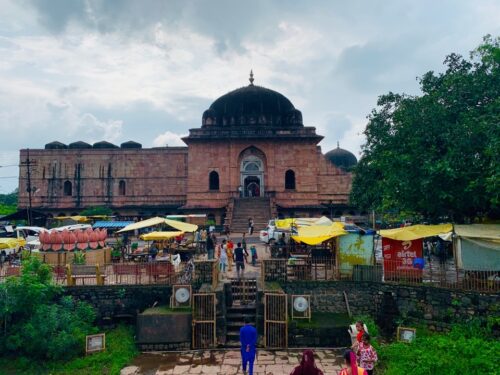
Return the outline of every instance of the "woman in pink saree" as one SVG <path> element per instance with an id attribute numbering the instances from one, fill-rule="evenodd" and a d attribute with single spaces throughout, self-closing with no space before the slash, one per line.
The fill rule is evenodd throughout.
<path id="1" fill-rule="evenodd" d="M 356 356 L 354 352 L 351 350 L 347 350 L 344 354 L 344 360 L 347 368 L 343 368 L 339 373 L 339 375 L 367 375 L 367 373 L 365 369 L 357 366 Z"/>

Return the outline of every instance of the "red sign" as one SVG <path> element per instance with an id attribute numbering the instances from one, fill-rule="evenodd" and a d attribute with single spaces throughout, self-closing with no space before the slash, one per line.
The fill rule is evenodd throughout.
<path id="1" fill-rule="evenodd" d="M 419 239 L 411 241 L 399 241 L 386 238 L 382 238 L 382 242 L 384 262 L 384 275 L 386 280 L 394 277 L 401 278 L 412 278 L 416 277 L 421 278 L 422 274 L 422 270 L 414 267 L 413 264 L 415 258 L 422 258 L 423 248 L 423 243 L 422 239 Z"/>

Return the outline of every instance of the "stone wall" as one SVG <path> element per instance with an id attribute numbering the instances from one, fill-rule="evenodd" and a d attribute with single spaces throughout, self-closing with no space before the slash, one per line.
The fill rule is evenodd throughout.
<path id="1" fill-rule="evenodd" d="M 452 322 L 463 322 L 475 317 L 484 319 L 491 315 L 497 315 L 500 308 L 500 299 L 498 294 L 483 294 L 476 292 L 468 292 L 421 286 L 412 286 L 378 283 L 344 282 L 314 282 L 303 282 L 283 283 L 282 288 L 288 294 L 310 294 L 312 311 L 340 313 L 346 313 L 347 309 L 344 296 L 344 290 L 347 295 L 351 312 L 354 316 L 367 315 L 374 317 L 383 327 L 385 323 L 388 329 L 393 328 L 396 322 L 404 322 L 408 324 L 425 324 L 432 330 L 448 330 Z"/>
<path id="2" fill-rule="evenodd" d="M 165 285 L 118 285 L 114 286 L 77 286 L 65 288 L 65 294 L 89 303 L 96 309 L 98 321 L 103 322 L 122 317 L 127 317 L 134 321 L 137 314 L 147 308 L 152 307 L 155 302 L 159 305 L 169 305 L 172 291 L 171 286 Z"/>
<path id="3" fill-rule="evenodd" d="M 63 214 L 69 215 L 85 207 L 106 205 L 120 210 L 121 214 L 132 213 L 137 213 L 137 207 L 158 207 L 158 214 L 165 214 L 169 207 L 177 208 L 186 201 L 187 163 L 187 155 L 188 151 L 186 147 L 169 147 L 167 148 L 139 149 L 99 149 L 29 150 L 30 159 L 37 165 L 32 171 L 31 182 L 37 189 L 37 193 L 32 196 L 32 208 L 50 210 L 54 215 Z M 26 178 L 20 178 L 19 208 L 26 207 L 28 203 L 28 195 L 26 191 Z M 72 193 L 69 197 L 64 194 L 64 181 L 71 181 Z M 125 194 L 121 195 L 119 189 L 120 180 L 125 182 Z M 20 150 L 20 160 L 27 159 L 27 150 Z M 20 173 L 21 177 L 25 176 L 27 168 L 21 168 Z"/>

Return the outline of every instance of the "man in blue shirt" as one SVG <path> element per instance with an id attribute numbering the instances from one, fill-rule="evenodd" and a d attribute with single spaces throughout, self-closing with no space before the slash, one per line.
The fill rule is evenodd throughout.
<path id="1" fill-rule="evenodd" d="M 241 353 L 242 359 L 242 368 L 245 375 L 247 374 L 247 362 L 249 366 L 248 375 L 253 375 L 253 367 L 256 354 L 257 332 L 256 328 L 250 324 L 251 320 L 249 317 L 245 317 L 245 324 L 240 330 Z"/>

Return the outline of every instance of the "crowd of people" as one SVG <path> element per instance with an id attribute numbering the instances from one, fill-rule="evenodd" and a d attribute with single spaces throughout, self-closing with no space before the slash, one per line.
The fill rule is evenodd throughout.
<path id="1" fill-rule="evenodd" d="M 242 239 L 235 244 L 232 239 L 228 237 L 223 239 L 219 242 L 214 232 L 207 236 L 206 243 L 207 258 L 210 260 L 217 259 L 219 263 L 219 269 L 223 277 L 224 278 L 228 272 L 232 271 L 233 265 L 236 267 L 236 273 L 238 278 L 243 277 L 245 269 L 245 264 L 250 264 L 255 267 L 258 256 L 255 245 L 251 245 L 248 247 L 245 233 L 242 234 Z"/>

